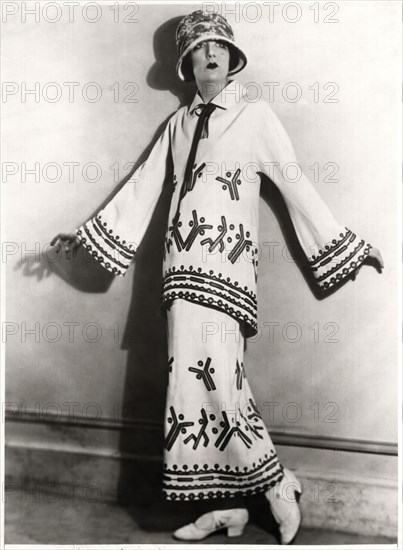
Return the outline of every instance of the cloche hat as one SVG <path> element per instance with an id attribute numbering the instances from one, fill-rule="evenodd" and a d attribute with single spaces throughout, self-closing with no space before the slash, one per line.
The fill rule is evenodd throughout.
<path id="1" fill-rule="evenodd" d="M 190 51 L 199 43 L 206 40 L 219 40 L 227 43 L 231 52 L 231 58 L 229 76 L 237 73 L 243 69 L 247 62 L 247 58 L 241 49 L 234 44 L 234 34 L 232 28 L 224 17 L 217 13 L 205 12 L 202 10 L 197 10 L 184 17 L 179 23 L 176 32 L 176 44 L 180 56 L 176 67 L 177 73 L 180 79 L 186 81 L 195 80 L 191 70 L 187 70 L 184 66 L 184 60 Z"/>

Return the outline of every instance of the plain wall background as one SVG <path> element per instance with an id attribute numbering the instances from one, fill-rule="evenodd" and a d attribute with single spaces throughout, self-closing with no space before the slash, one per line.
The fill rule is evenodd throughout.
<path id="1" fill-rule="evenodd" d="M 69 412 L 73 404 L 75 414 L 130 418 L 148 421 L 162 421 L 166 379 L 164 323 L 158 311 L 161 240 L 164 232 L 163 216 L 168 200 L 163 196 L 135 263 L 124 278 L 116 278 L 106 292 L 94 292 L 103 271 L 86 262 L 55 262 L 31 254 L 24 263 L 24 249 L 43 251 L 56 232 L 75 229 L 94 212 L 130 170 L 125 164 L 137 162 L 163 121 L 179 107 L 179 93 L 192 98 L 193 87 L 180 85 L 154 64 L 176 59 L 165 23 L 202 5 L 141 5 L 135 15 L 137 23 L 114 22 L 114 13 L 105 1 L 99 22 L 89 23 L 82 18 L 81 6 L 71 24 L 65 8 L 59 22 L 48 23 L 41 13 L 36 23 L 30 15 L 23 24 L 20 13 L 9 17 L 3 42 L 3 81 L 16 83 L 18 91 L 3 102 L 5 134 L 8 138 L 3 150 L 3 163 L 16 163 L 17 174 L 3 178 L 5 222 L 7 288 L 7 329 L 13 332 L 7 337 L 6 398 L 11 407 Z M 271 24 L 267 6 L 258 22 L 253 5 L 240 17 L 228 13 L 228 19 L 250 62 L 236 78 L 250 87 L 251 99 L 259 88 L 263 99 L 270 100 L 266 82 L 278 82 L 272 106 L 290 134 L 301 165 L 312 180 L 311 166 L 316 162 L 322 167 L 316 187 L 338 219 L 381 250 L 386 268 L 381 276 L 371 267 L 363 267 L 355 283 L 351 281 L 325 300 L 316 300 L 296 264 L 282 253 L 286 241 L 268 204 L 261 200 L 260 242 L 263 252 L 259 267 L 259 321 L 263 333 L 248 345 L 246 371 L 268 428 L 313 435 L 392 442 L 397 441 L 396 422 L 397 373 L 396 360 L 396 190 L 398 155 L 395 107 L 400 99 L 397 83 L 399 52 L 397 33 L 401 7 L 393 2 L 339 3 L 338 23 L 325 24 L 322 19 L 331 12 L 320 8 L 318 24 L 307 4 L 301 3 L 302 18 L 294 23 L 286 22 L 279 7 Z M 39 81 L 41 94 L 49 81 L 58 83 L 64 92 L 57 102 L 21 95 L 24 81 L 30 90 Z M 310 87 L 317 81 L 322 99 L 326 82 L 338 83 L 337 103 L 314 102 Z M 41 172 L 47 163 L 58 163 L 63 169 L 60 179 L 50 167 L 47 175 L 21 177 L 24 162 L 29 169 L 39 162 Z M 300 102 L 286 101 L 279 91 L 289 82 L 297 82 L 303 92 Z M 82 98 L 85 83 L 96 82 L 102 87 L 102 100 L 92 103 Z M 81 172 L 86 163 L 96 163 L 103 169 L 98 182 L 88 182 Z M 337 183 L 324 183 L 324 163 L 338 163 Z M 126 82 L 136 82 L 138 103 L 124 103 Z M 301 339 L 290 343 L 296 333 L 291 325 L 284 338 L 281 331 L 288 322 L 300 328 Z M 65 82 L 78 82 L 74 101 L 70 103 Z M 63 163 L 80 163 L 71 182 Z M 118 81 L 121 94 L 117 103 L 110 87 Z M 75 337 L 70 341 L 67 323 L 75 322 Z M 278 323 L 271 342 L 268 323 Z M 38 336 L 23 333 L 37 324 Z M 103 331 L 97 342 L 94 327 L 93 322 Z M 119 178 L 110 167 L 119 163 Z M 48 88 L 44 96 L 53 97 L 54 89 Z M 265 242 L 272 242 L 273 259 Z M 129 319 L 130 331 L 123 329 Z M 279 403 L 269 409 L 267 402 Z"/>

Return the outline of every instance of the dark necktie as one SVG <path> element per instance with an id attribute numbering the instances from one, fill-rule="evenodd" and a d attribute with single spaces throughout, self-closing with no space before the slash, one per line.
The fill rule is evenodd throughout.
<path id="1" fill-rule="evenodd" d="M 202 109 L 196 127 L 193 139 L 185 170 L 184 178 L 180 193 L 179 202 L 180 202 L 187 192 L 192 190 L 194 186 L 192 175 L 198 144 L 202 137 L 208 137 L 208 120 L 213 111 L 216 109 L 216 104 L 208 103 L 197 107 Z"/>

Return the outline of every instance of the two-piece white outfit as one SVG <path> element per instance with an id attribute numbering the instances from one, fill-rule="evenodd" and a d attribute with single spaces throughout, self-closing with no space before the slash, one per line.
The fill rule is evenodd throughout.
<path id="1" fill-rule="evenodd" d="M 173 164 L 173 191 L 164 248 L 162 305 L 168 309 L 168 360 L 169 378 L 165 419 L 164 494 L 169 500 L 186 500 L 249 495 L 264 491 L 281 480 L 283 471 L 269 435 L 253 399 L 243 366 L 244 338 L 257 332 L 258 215 L 261 172 L 271 178 L 281 192 L 287 206 L 296 234 L 318 284 L 323 290 L 332 287 L 349 275 L 367 256 L 371 246 L 336 220 L 311 183 L 304 175 L 297 181 L 286 181 L 287 163 L 297 163 L 288 135 L 271 108 L 265 101 L 249 102 L 245 88 L 234 79 L 210 102 L 216 106 L 208 121 L 208 131 L 198 144 L 191 180 L 184 192 L 182 183 L 202 100 L 198 93 L 189 107 L 182 107 L 174 114 L 147 159 L 102 211 L 77 230 L 79 239 L 102 265 L 113 273 L 124 275 L 146 230 L 166 177 L 167 165 Z"/>

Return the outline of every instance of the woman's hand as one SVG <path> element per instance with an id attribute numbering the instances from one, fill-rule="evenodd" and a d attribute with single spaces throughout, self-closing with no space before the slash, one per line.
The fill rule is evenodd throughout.
<path id="1" fill-rule="evenodd" d="M 354 280 L 358 274 L 362 266 L 366 264 L 371 265 L 381 274 L 384 267 L 384 262 L 380 250 L 374 247 L 372 247 L 367 257 L 357 269 L 353 272 L 352 276 L 352 280 Z"/>
<path id="2" fill-rule="evenodd" d="M 75 233 L 58 233 L 52 240 L 50 244 L 52 246 L 56 246 L 57 247 L 56 251 L 58 252 L 61 250 L 66 253 L 66 258 L 70 260 L 70 255 L 72 252 L 73 259 L 76 254 L 77 250 L 81 245 L 81 243 Z"/>

